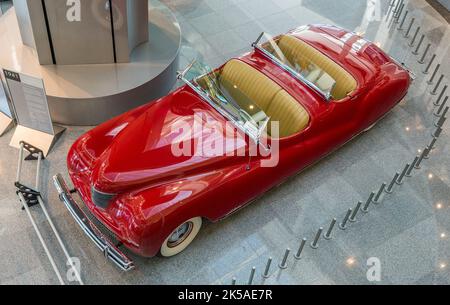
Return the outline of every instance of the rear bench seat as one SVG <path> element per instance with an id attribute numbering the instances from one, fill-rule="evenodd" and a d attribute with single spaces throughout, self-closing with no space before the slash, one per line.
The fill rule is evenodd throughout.
<path id="1" fill-rule="evenodd" d="M 287 35 L 282 35 L 278 42 L 278 46 L 281 50 L 288 61 L 295 66 L 295 64 L 299 65 L 302 69 L 307 69 L 307 63 L 312 62 L 329 75 L 337 82 L 332 92 L 332 96 L 334 100 L 342 100 L 357 88 L 357 83 L 354 77 L 348 72 L 328 57 L 308 44 L 295 37 Z"/>
<path id="2" fill-rule="evenodd" d="M 226 81 L 221 82 L 224 86 L 233 84 L 234 88 L 225 88 L 239 104 L 239 97 L 236 88 L 258 105 L 271 119 L 271 121 L 280 121 L 280 137 L 283 138 L 293 135 L 307 128 L 310 120 L 309 115 L 302 105 L 276 83 L 262 73 L 240 60 L 232 59 L 223 68 L 218 78 Z"/>

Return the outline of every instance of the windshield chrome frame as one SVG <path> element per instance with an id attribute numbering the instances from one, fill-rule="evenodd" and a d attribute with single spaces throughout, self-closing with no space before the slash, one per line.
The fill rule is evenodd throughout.
<path id="1" fill-rule="evenodd" d="M 278 58 L 271 54 L 263 48 L 261 46 L 259 43 L 264 35 L 267 33 L 262 32 L 256 41 L 252 45 L 252 47 L 259 51 L 277 65 L 288 72 L 294 77 L 322 96 L 326 101 L 330 101 L 332 99 L 331 90 L 329 93 L 325 92 L 318 87 L 314 84 L 305 78 L 299 73 L 287 65 L 281 62 Z"/>
<path id="2" fill-rule="evenodd" d="M 185 78 L 185 76 L 193 66 L 196 62 L 194 60 L 185 70 L 177 73 L 177 79 L 182 81 L 186 84 L 192 89 L 210 105 L 223 116 L 230 121 L 240 130 L 246 134 L 258 145 L 263 144 L 260 142 L 261 134 L 261 130 L 258 129 L 258 132 L 255 133 L 244 126 L 241 122 L 237 120 L 231 115 L 226 111 L 220 107 L 213 101 L 211 99 L 208 94 L 201 90 L 189 80 Z M 199 76 L 193 79 L 194 81 L 207 75 L 208 73 Z"/>

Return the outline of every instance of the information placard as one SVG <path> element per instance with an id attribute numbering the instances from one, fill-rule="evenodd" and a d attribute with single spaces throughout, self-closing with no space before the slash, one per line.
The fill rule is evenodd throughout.
<path id="1" fill-rule="evenodd" d="M 11 97 L 13 107 L 18 125 L 42 132 L 52 135 L 55 134 L 49 110 L 45 91 L 43 81 L 37 78 L 4 69 L 4 73 Z"/>
<path id="2" fill-rule="evenodd" d="M 59 137 L 66 129 L 62 127 L 53 125 L 49 109 L 43 81 L 40 79 L 12 71 L 3 69 L 4 74 L 11 101 L 11 109 L 17 121 L 17 125 L 9 146 L 20 148 L 22 141 L 42 150 L 45 156 L 47 156 L 51 148 Z"/>

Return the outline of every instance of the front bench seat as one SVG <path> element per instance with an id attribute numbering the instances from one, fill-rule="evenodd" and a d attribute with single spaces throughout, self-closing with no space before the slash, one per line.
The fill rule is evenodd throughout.
<path id="1" fill-rule="evenodd" d="M 351 92 L 355 91 L 357 87 L 357 82 L 353 76 L 347 71 L 328 57 L 305 42 L 295 37 L 288 35 L 282 35 L 278 42 L 278 46 L 281 50 L 289 62 L 294 65 L 298 65 L 303 69 L 307 69 L 307 62 L 312 62 L 331 76 L 336 81 L 336 85 L 332 91 L 332 96 L 336 101 L 341 100 L 348 96 Z"/>
<path id="2" fill-rule="evenodd" d="M 240 60 L 232 59 L 223 68 L 220 74 L 219 79 L 224 86 L 234 86 L 231 88 L 225 88 L 232 97 L 239 103 L 239 97 L 243 94 L 258 105 L 271 119 L 271 121 L 280 121 L 280 132 L 279 137 L 284 138 L 295 134 L 305 129 L 308 125 L 310 120 L 310 116 L 303 106 L 288 93 L 272 80 L 257 70 Z M 237 89 L 243 93 L 239 94 L 236 89 Z M 270 132 L 270 126 L 268 131 Z"/>
<path id="3" fill-rule="evenodd" d="M 226 63 L 221 72 L 219 77 L 219 81 L 224 80 L 221 83 L 224 87 L 235 86 L 230 88 L 225 88 L 232 97 L 239 103 L 239 97 L 241 93 L 245 95 L 252 101 L 254 101 L 264 112 L 268 107 L 275 96 L 282 88 L 265 75 L 240 60 L 233 59 Z"/>

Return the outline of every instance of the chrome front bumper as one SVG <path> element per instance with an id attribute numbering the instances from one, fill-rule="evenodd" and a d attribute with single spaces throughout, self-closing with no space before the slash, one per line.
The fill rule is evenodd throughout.
<path id="1" fill-rule="evenodd" d="M 53 179 L 54 184 L 59 194 L 59 198 L 65 205 L 74 219 L 85 233 L 104 254 L 104 256 L 110 260 L 122 270 L 127 271 L 134 269 L 134 263 L 118 249 L 112 242 L 107 239 L 89 219 L 81 209 L 73 198 L 70 191 L 61 174 L 57 174 Z"/>

